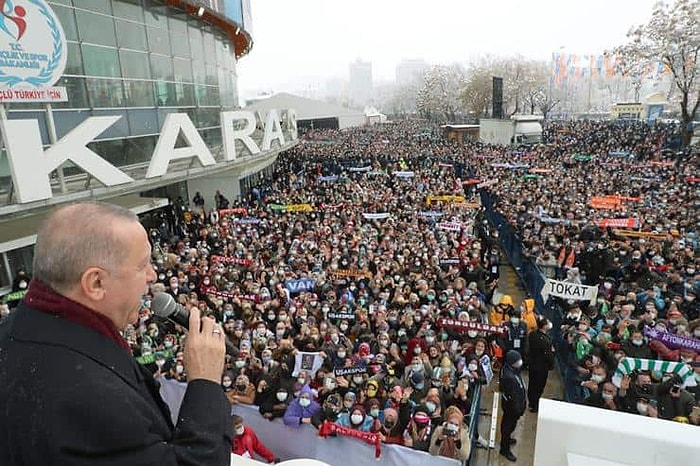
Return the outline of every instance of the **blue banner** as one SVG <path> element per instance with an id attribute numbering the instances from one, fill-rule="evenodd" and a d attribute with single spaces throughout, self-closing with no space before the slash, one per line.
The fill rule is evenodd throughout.
<path id="1" fill-rule="evenodd" d="M 285 281 L 285 287 L 291 294 L 298 293 L 308 291 L 312 291 L 315 286 L 316 279 L 306 278 L 305 279 L 289 280 Z"/>

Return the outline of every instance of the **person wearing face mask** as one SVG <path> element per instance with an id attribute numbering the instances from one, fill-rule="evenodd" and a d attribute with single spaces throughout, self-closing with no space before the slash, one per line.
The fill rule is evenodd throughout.
<path id="1" fill-rule="evenodd" d="M 288 390 L 280 386 L 278 380 L 268 376 L 264 376 L 260 381 L 258 385 L 258 389 L 256 393 L 255 403 L 259 408 L 260 414 L 268 420 L 272 420 L 283 416 L 287 408 L 289 399 Z"/>
<path id="2" fill-rule="evenodd" d="M 585 405 L 610 410 L 617 411 L 621 409 L 621 405 L 617 394 L 618 390 L 612 382 L 606 382 L 602 384 L 601 389 L 597 392 L 592 393 L 584 402 Z"/>
<path id="3" fill-rule="evenodd" d="M 342 405 L 342 401 L 341 396 L 337 393 L 330 393 L 322 403 L 322 409 L 312 416 L 312 425 L 318 429 L 325 421 L 336 422 L 341 411 Z"/>
<path id="4" fill-rule="evenodd" d="M 369 433 L 374 421 L 372 417 L 367 415 L 363 406 L 359 404 L 355 404 L 348 413 L 341 413 L 338 417 L 336 424 L 349 428 Z"/>
<path id="5" fill-rule="evenodd" d="M 416 408 L 412 417 L 403 435 L 403 444 L 408 447 L 421 451 L 428 452 L 430 445 L 432 432 L 431 421 L 426 408 L 423 404 Z"/>
<path id="6" fill-rule="evenodd" d="M 527 353 L 528 340 L 527 337 L 527 327 L 521 318 L 521 313 L 518 309 L 513 309 L 510 314 L 508 321 L 503 324 L 506 330 L 504 335 L 498 340 L 498 344 L 502 348 L 504 353 L 506 353 L 511 350 L 515 350 L 520 354 L 522 359 Z"/>
<path id="7" fill-rule="evenodd" d="M 528 338 L 528 362 L 529 380 L 527 393 L 528 395 L 528 403 L 530 411 L 534 413 L 538 412 L 539 401 L 544 391 L 547 382 L 548 374 L 554 367 L 555 357 L 555 350 L 553 340 L 548 334 L 552 327 L 551 321 L 544 317 L 540 317 L 537 322 L 537 329 L 529 333 Z"/>
<path id="8" fill-rule="evenodd" d="M 516 427 L 518 420 L 526 410 L 526 389 L 520 372 L 523 362 L 520 353 L 514 350 L 510 350 L 506 355 L 504 364 L 501 369 L 499 382 L 502 401 L 502 408 L 503 414 L 501 422 L 500 431 L 501 437 L 499 453 L 511 462 L 518 461 L 511 450 L 511 446 L 517 442 L 511 436 Z"/>
<path id="9" fill-rule="evenodd" d="M 621 344 L 621 349 L 625 352 L 627 356 L 633 358 L 652 359 L 654 358 L 654 354 L 650 348 L 646 343 L 644 336 L 641 330 L 635 329 L 630 331 L 630 338 Z"/>
<path id="10" fill-rule="evenodd" d="M 236 379 L 232 390 L 226 393 L 228 399 L 231 405 L 239 404 L 245 404 L 250 405 L 254 403 L 256 394 L 256 388 L 249 380 L 248 376 L 240 374 Z"/>
<path id="11" fill-rule="evenodd" d="M 457 407 L 451 406 L 446 410 L 445 417 L 445 423 L 437 427 L 432 435 L 429 449 L 429 453 L 434 456 L 442 456 L 448 458 L 452 458 L 464 462 L 468 460 L 471 450 L 471 444 L 468 430 L 463 423 L 463 414 Z"/>
<path id="12" fill-rule="evenodd" d="M 231 418 L 234 428 L 234 434 L 231 452 L 236 455 L 254 459 L 256 455 L 262 458 L 270 464 L 278 463 L 280 461 L 274 455 L 259 439 L 251 427 L 244 425 L 242 417 L 232 414 Z"/>
<path id="13" fill-rule="evenodd" d="M 305 384 L 301 389 L 297 398 L 296 398 L 290 402 L 285 412 L 283 420 L 285 425 L 292 427 L 298 427 L 304 424 L 311 424 L 311 418 L 321 410 L 321 406 L 315 401 L 313 401 L 313 391 Z"/>

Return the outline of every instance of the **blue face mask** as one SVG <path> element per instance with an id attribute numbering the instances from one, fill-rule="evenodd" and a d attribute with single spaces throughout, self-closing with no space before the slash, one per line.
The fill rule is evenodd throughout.
<path id="1" fill-rule="evenodd" d="M 420 383 L 420 384 L 415 385 L 415 389 L 421 391 L 419 390 L 423 390 L 424 386 L 424 383 Z"/>
<path id="2" fill-rule="evenodd" d="M 424 404 L 429 412 L 432 413 L 434 412 L 436 408 L 436 404 L 432 402 L 429 401 Z"/>

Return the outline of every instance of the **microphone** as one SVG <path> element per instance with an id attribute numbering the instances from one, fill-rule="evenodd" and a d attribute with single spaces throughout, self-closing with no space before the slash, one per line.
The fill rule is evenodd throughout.
<path id="1" fill-rule="evenodd" d="M 154 295 L 151 304 L 151 309 L 154 314 L 160 317 L 168 320 L 189 330 L 189 318 L 190 314 L 188 310 L 174 300 L 172 296 L 164 292 L 159 292 Z"/>
<path id="2" fill-rule="evenodd" d="M 170 321 L 188 330 L 189 332 L 189 320 L 190 314 L 187 309 L 175 301 L 173 297 L 167 293 L 163 292 L 159 292 L 154 295 L 151 304 L 151 311 L 157 316 Z M 230 354 L 237 355 L 239 351 L 229 340 L 227 336 L 224 334 L 226 349 L 226 353 Z"/>

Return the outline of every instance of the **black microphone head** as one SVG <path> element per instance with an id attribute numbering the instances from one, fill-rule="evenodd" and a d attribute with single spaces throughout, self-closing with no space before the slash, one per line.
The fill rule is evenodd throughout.
<path id="1" fill-rule="evenodd" d="M 164 292 L 160 292 L 155 294 L 152 300 L 151 307 L 152 312 L 156 315 L 163 318 L 168 318 L 175 314 L 177 310 L 177 306 L 175 301 L 172 296 Z"/>

